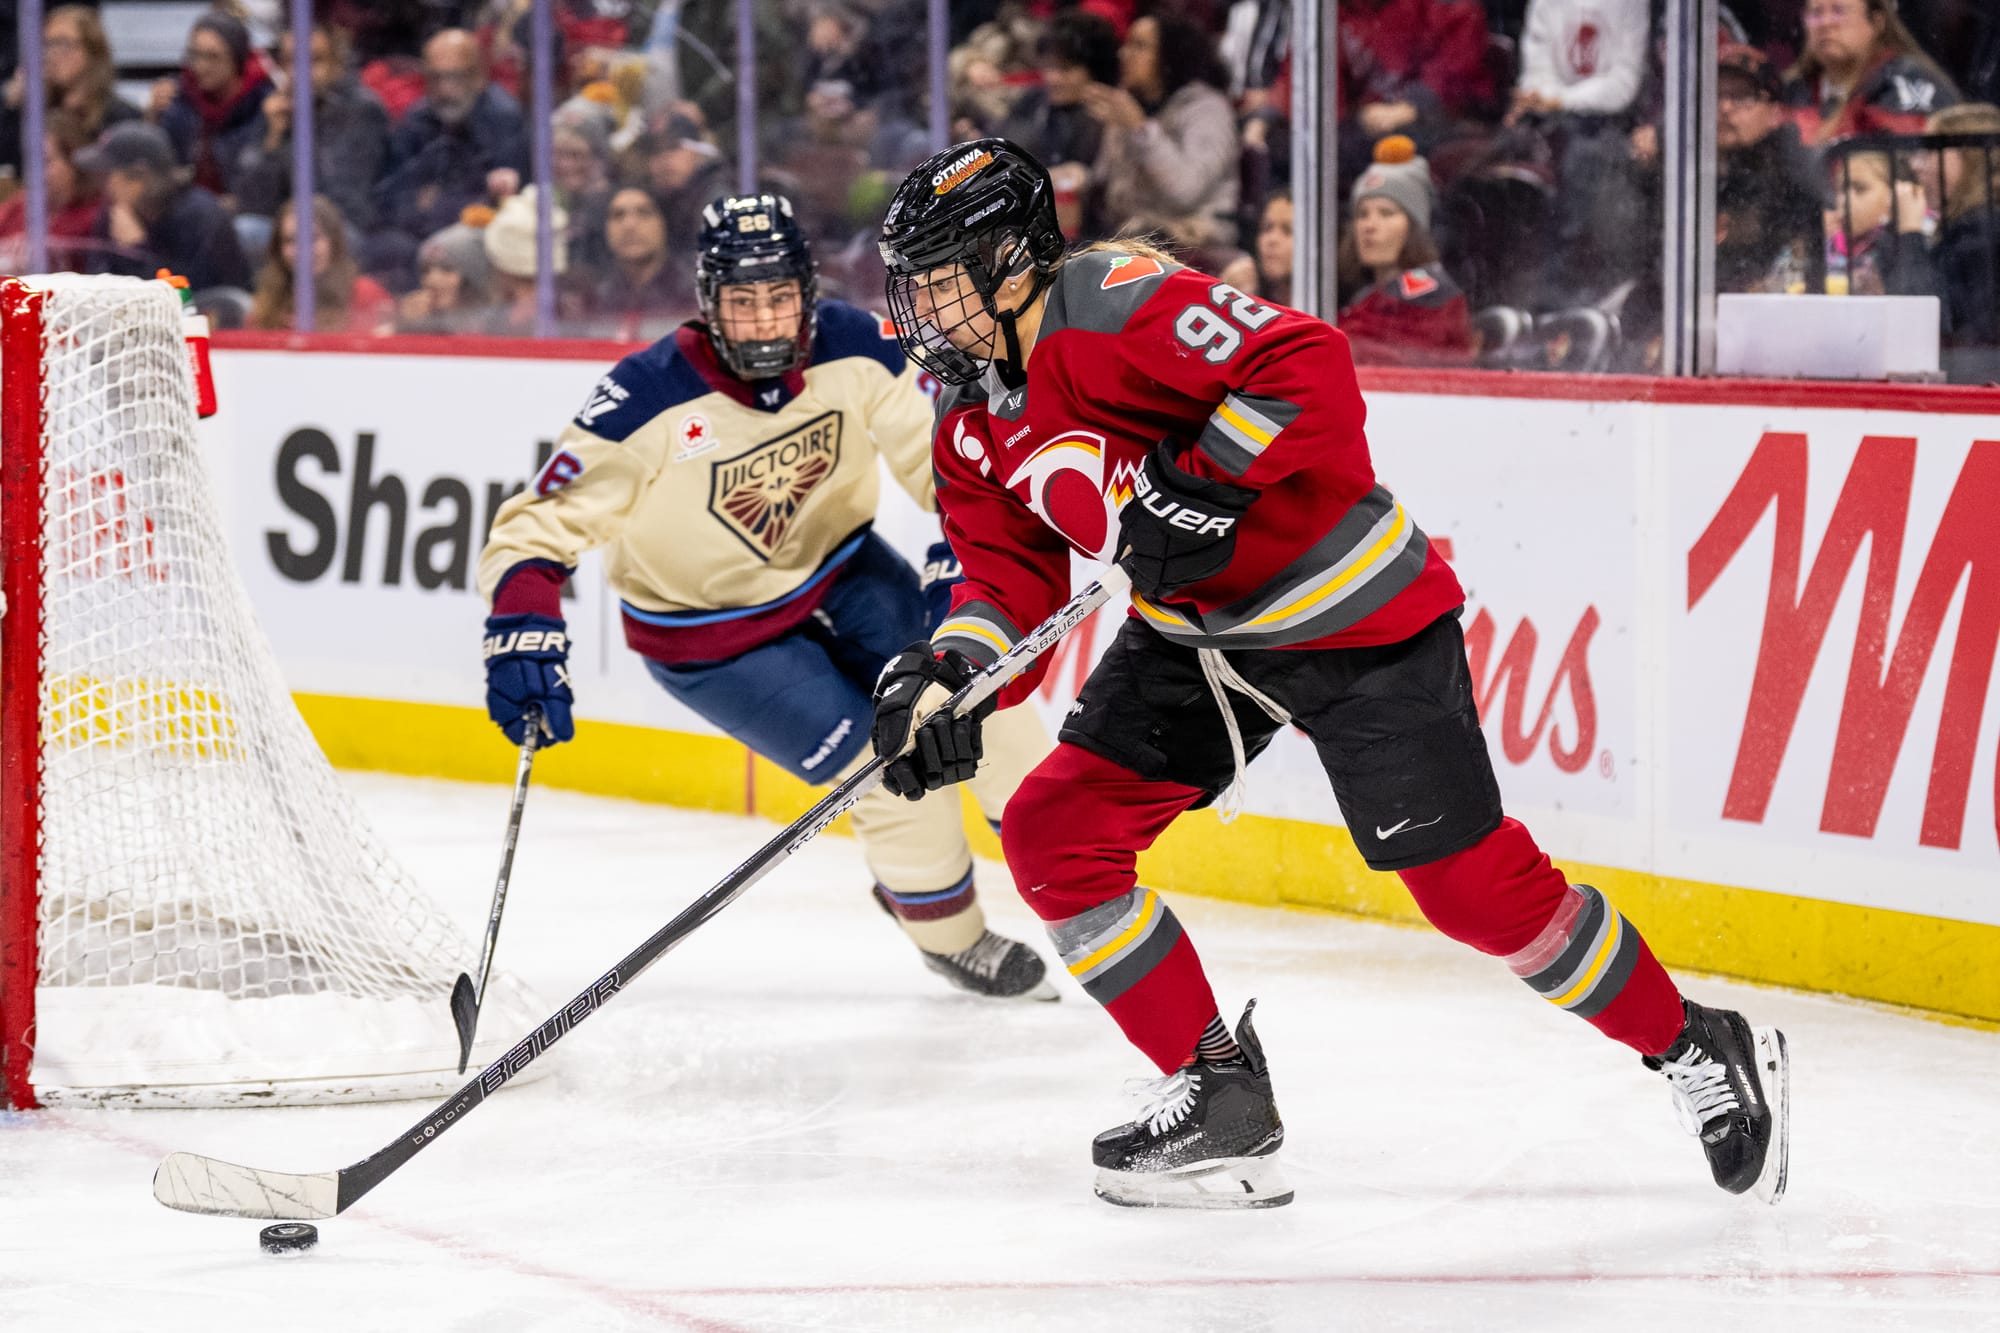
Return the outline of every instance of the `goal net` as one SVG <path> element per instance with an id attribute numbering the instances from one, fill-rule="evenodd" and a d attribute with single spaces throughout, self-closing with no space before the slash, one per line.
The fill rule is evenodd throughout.
<path id="1" fill-rule="evenodd" d="M 457 1086 L 458 1040 L 446 1001 L 454 978 L 477 958 L 465 935 L 420 892 L 363 821 L 293 705 L 228 556 L 200 452 L 178 294 L 162 281 L 62 276 L 0 281 L 0 546 L 4 546 L 4 611 L 0 613 L 0 1079 L 7 1103 L 275 1104 L 439 1095 Z M 489 986 L 475 1066 L 491 1059 L 541 1017 L 531 995 L 499 973 Z"/>

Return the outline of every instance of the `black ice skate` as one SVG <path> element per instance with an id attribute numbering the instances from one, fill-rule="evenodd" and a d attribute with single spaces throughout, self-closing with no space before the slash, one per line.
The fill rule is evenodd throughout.
<path id="1" fill-rule="evenodd" d="M 983 997 L 1058 1001 L 1060 995 L 1046 979 L 1043 960 L 1028 946 L 986 930 L 976 942 L 961 952 L 945 955 L 921 951 L 925 965 L 960 989 Z"/>
<path id="2" fill-rule="evenodd" d="M 1774 1205 L 1783 1195 L 1787 1182 L 1789 1135 L 1789 1058 L 1784 1034 L 1776 1028 L 1753 1028 L 1735 1011 L 1711 1009 L 1685 1001 L 1686 1023 L 1680 1036 L 1662 1057 L 1644 1057 L 1644 1063 L 1669 1077 L 1682 1123 L 1701 1140 L 1717 1185 L 1734 1194 L 1753 1191 L 1760 1200 Z"/>
<path id="3" fill-rule="evenodd" d="M 1252 1025 L 1253 1000 L 1246 1008 L 1235 1035 L 1242 1056 L 1224 1062 L 1198 1061 L 1154 1084 L 1154 1096 L 1137 1120 L 1099 1134 L 1093 1144 L 1097 1196 L 1121 1206 L 1207 1209 L 1276 1207 L 1291 1202 L 1295 1194 L 1278 1167 L 1276 1154 L 1283 1142 L 1283 1126 L 1275 1105 L 1267 1064 Z"/>

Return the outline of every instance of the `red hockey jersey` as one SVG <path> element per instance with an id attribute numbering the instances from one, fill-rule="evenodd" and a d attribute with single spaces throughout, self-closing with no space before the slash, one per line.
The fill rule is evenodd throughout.
<path id="1" fill-rule="evenodd" d="M 1147 257 L 1099 250 L 1070 258 L 1051 288 L 1023 387 L 1008 390 L 995 376 L 955 390 L 941 402 L 933 452 L 944 529 L 966 576 L 932 642 L 989 663 L 1067 599 L 1070 549 L 1109 562 L 1138 464 L 1158 440 L 1169 440 L 1184 468 L 1256 490 L 1229 567 L 1159 603 L 1135 595 L 1134 611 L 1170 639 L 1200 647 L 1301 649 L 1400 642 L 1464 601 L 1456 577 L 1394 497 L 1375 480 L 1363 428 L 1365 412 L 1345 338 L 1319 319 L 1253 299 L 1207 275 Z M 1033 674 L 1002 696 L 1009 703 L 1033 687 Z"/>

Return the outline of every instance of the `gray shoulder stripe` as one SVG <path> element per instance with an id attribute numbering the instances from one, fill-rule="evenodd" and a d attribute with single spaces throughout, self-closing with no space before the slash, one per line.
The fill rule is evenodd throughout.
<path id="1" fill-rule="evenodd" d="M 1183 267 L 1114 251 L 1093 251 L 1068 258 L 1052 290 L 1042 329 L 1044 335 L 1058 328 L 1073 328 L 1090 332 L 1119 333 L 1165 278 Z"/>

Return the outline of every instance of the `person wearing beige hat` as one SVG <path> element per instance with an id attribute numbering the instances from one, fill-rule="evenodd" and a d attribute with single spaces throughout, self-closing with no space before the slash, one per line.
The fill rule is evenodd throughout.
<path id="1" fill-rule="evenodd" d="M 1467 297 L 1444 270 L 1430 230 L 1436 193 L 1428 164 L 1407 137 L 1391 136 L 1377 144 L 1374 161 L 1357 181 L 1353 191 L 1353 215 L 1340 244 L 1338 262 L 1343 291 L 1357 292 L 1340 312 L 1336 324 L 1349 337 L 1357 363 L 1429 365 L 1470 364 L 1475 349 Z"/>
<path id="2" fill-rule="evenodd" d="M 533 332 L 538 251 L 537 187 L 530 185 L 502 201 L 483 233 L 483 246 L 491 271 L 495 304 L 482 332 L 506 336 L 525 336 Z M 552 254 L 555 275 L 559 278 L 568 270 L 564 235 L 568 222 L 567 211 L 556 205 L 550 215 L 555 238 Z"/>

